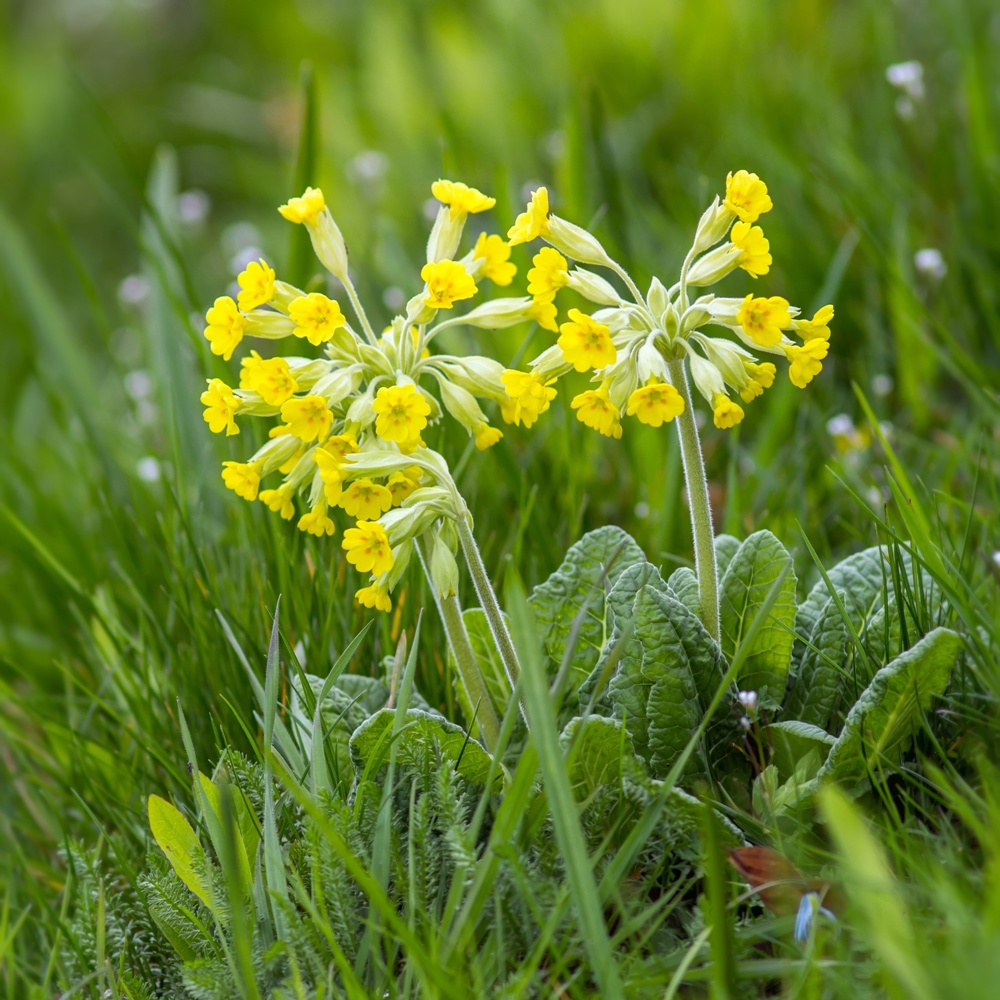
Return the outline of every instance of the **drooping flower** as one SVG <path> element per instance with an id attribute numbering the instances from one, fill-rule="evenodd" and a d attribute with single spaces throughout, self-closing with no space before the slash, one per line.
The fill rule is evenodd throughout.
<path id="1" fill-rule="evenodd" d="M 241 401 L 227 384 L 219 378 L 208 379 L 208 389 L 201 394 L 200 401 L 206 408 L 203 415 L 212 433 L 221 433 L 224 429 L 227 436 L 238 435 L 240 431 L 234 419 L 236 413 L 242 405 Z"/>
<path id="2" fill-rule="evenodd" d="M 237 297 L 239 308 L 245 312 L 270 302 L 274 295 L 275 289 L 275 271 L 262 259 L 250 262 L 247 266 L 237 277 L 237 281 L 241 289 Z"/>
<path id="3" fill-rule="evenodd" d="M 287 484 L 279 488 L 260 491 L 258 498 L 261 502 L 265 503 L 272 512 L 279 513 L 283 519 L 289 520 L 294 516 L 295 508 L 292 498 L 292 488 Z"/>
<path id="4" fill-rule="evenodd" d="M 741 251 L 737 265 L 754 277 L 762 276 L 768 273 L 773 259 L 769 251 L 769 241 L 764 237 L 762 228 L 740 220 L 733 225 L 730 234 L 730 242 Z"/>
<path id="5" fill-rule="evenodd" d="M 788 300 L 776 295 L 769 298 L 759 297 L 747 294 L 736 316 L 736 321 L 751 340 L 763 347 L 773 347 L 782 341 L 782 330 L 791 326 L 791 317 Z"/>
<path id="6" fill-rule="evenodd" d="M 346 320 L 337 302 L 320 293 L 311 293 L 294 300 L 288 306 L 289 316 L 295 324 L 293 332 L 295 336 L 307 339 L 310 343 L 316 346 L 330 339 L 335 331 L 345 326 Z"/>
<path id="7" fill-rule="evenodd" d="M 548 380 L 534 372 L 524 372 L 508 369 L 503 372 L 501 379 L 507 394 L 513 405 L 509 410 L 502 410 L 503 419 L 516 425 L 523 423 L 525 427 L 531 427 L 541 413 L 546 411 L 558 392 L 552 386 L 556 380 Z"/>
<path id="8" fill-rule="evenodd" d="M 742 421 L 745 414 L 743 409 L 720 392 L 713 400 L 713 422 L 718 429 L 730 429 Z"/>
<path id="9" fill-rule="evenodd" d="M 352 482 L 342 493 L 338 502 L 348 515 L 366 521 L 375 520 L 392 506 L 392 495 L 389 489 L 366 478 L 361 478 Z"/>
<path id="10" fill-rule="evenodd" d="M 281 407 L 281 418 L 287 424 L 290 434 L 307 443 L 318 439 L 322 441 L 328 434 L 333 422 L 333 415 L 329 409 L 324 398 L 317 395 L 310 395 L 303 397 L 294 397 L 286 401 Z"/>
<path id="11" fill-rule="evenodd" d="M 511 246 L 526 242 L 546 234 L 549 229 L 549 205 L 548 192 L 545 187 L 540 187 L 532 193 L 531 199 L 524 213 L 520 214 L 508 232 L 508 239 Z"/>
<path id="12" fill-rule="evenodd" d="M 602 368 L 613 363 L 616 359 L 617 353 L 608 327 L 576 309 L 570 309 L 568 314 L 570 321 L 560 325 L 560 336 L 556 342 L 562 351 L 564 359 L 579 372 Z"/>
<path id="13" fill-rule="evenodd" d="M 216 299 L 205 315 L 207 324 L 203 334 L 209 342 L 213 354 L 220 355 L 226 361 L 230 360 L 233 352 L 243 338 L 247 323 L 239 310 L 235 301 L 227 295 Z"/>
<path id="14" fill-rule="evenodd" d="M 307 224 L 314 223 L 319 215 L 325 209 L 325 199 L 321 190 L 316 188 L 307 187 L 302 196 L 290 198 L 287 203 L 279 207 L 280 214 L 288 221 L 299 224 Z"/>
<path id="15" fill-rule="evenodd" d="M 234 492 L 240 497 L 249 501 L 253 501 L 257 498 L 261 477 L 261 466 L 259 462 L 243 463 L 232 461 L 225 461 L 223 465 L 222 477 L 226 487 Z"/>
<path id="16" fill-rule="evenodd" d="M 575 396 L 571 402 L 571 408 L 577 410 L 577 418 L 587 426 L 608 437 L 619 438 L 623 435 L 620 423 L 620 410 L 610 401 L 607 385 L 603 384 L 596 390 L 587 390 Z"/>
<path id="17" fill-rule="evenodd" d="M 558 332 L 558 325 L 556 321 L 557 309 L 554 301 L 550 298 L 534 298 L 528 308 L 528 315 L 537 322 L 540 327 L 554 332 Z"/>
<path id="18" fill-rule="evenodd" d="M 298 384 L 291 373 L 289 363 L 283 358 L 277 357 L 269 359 L 262 359 L 254 352 L 257 358 L 245 359 L 241 373 L 241 387 L 258 393 L 267 405 L 279 407 L 298 390 Z"/>
<path id="19" fill-rule="evenodd" d="M 533 296 L 545 298 L 553 297 L 558 291 L 569 283 L 569 266 L 565 257 L 552 247 L 543 247 L 533 258 L 533 268 L 528 271 L 528 293 Z"/>
<path id="20" fill-rule="evenodd" d="M 677 389 L 669 383 L 655 382 L 632 391 L 629 397 L 626 411 L 627 415 L 636 417 L 640 422 L 653 427 L 659 427 L 665 422 L 669 422 L 684 412 L 684 401 Z"/>
<path id="21" fill-rule="evenodd" d="M 425 305 L 432 309 L 451 309 L 455 302 L 473 297 L 477 291 L 476 283 L 460 262 L 447 259 L 425 265 L 421 270 L 420 275 L 427 285 L 427 293 L 424 299 Z"/>
<path id="22" fill-rule="evenodd" d="M 376 426 L 376 435 L 388 441 L 393 441 L 401 445 L 420 437 L 420 432 L 427 426 L 427 418 L 431 411 L 430 406 L 413 384 L 405 384 L 379 388 L 371 407 L 377 415 Z"/>
<path id="23" fill-rule="evenodd" d="M 355 598 L 359 604 L 367 608 L 385 612 L 392 611 L 392 602 L 386 587 L 380 584 L 373 584 L 356 591 Z"/>
<path id="24" fill-rule="evenodd" d="M 783 347 L 786 358 L 790 361 L 789 378 L 794 385 L 799 388 L 805 388 L 822 369 L 822 360 L 826 358 L 830 346 L 826 339 L 816 338 L 806 342 L 803 346 L 789 345 Z"/>
<path id="25" fill-rule="evenodd" d="M 727 177 L 724 205 L 742 221 L 746 223 L 753 223 L 763 214 L 771 210 L 773 203 L 768 194 L 766 184 L 755 174 L 741 169 L 734 173 L 730 172 Z"/>
<path id="26" fill-rule="evenodd" d="M 379 522 L 359 521 L 356 526 L 345 531 L 341 547 L 346 551 L 348 561 L 362 573 L 371 572 L 377 576 L 389 571 L 395 562 L 385 529 Z"/>
<path id="27" fill-rule="evenodd" d="M 509 261 L 511 250 L 510 245 L 498 235 L 494 234 L 489 235 L 484 232 L 479 235 L 473 250 L 473 259 L 482 261 L 479 274 L 499 286 L 510 285 L 517 271 L 516 265 Z"/>
<path id="28" fill-rule="evenodd" d="M 834 306 L 829 304 L 822 307 L 816 312 L 811 320 L 797 319 L 793 321 L 793 326 L 800 337 L 805 341 L 816 339 L 829 340 L 830 336 L 829 324 L 834 315 Z"/>
<path id="29" fill-rule="evenodd" d="M 498 428 L 485 423 L 481 423 L 476 430 L 474 436 L 475 444 L 478 450 L 484 451 L 496 444 L 503 438 L 503 432 Z"/>
<path id="30" fill-rule="evenodd" d="M 318 504 L 300 518 L 297 525 L 299 529 L 317 537 L 334 536 L 336 529 L 336 525 L 327 513 L 327 503 L 322 499 Z"/>
<path id="31" fill-rule="evenodd" d="M 448 180 L 438 180 L 432 184 L 431 192 L 434 198 L 449 207 L 452 219 L 456 219 L 463 215 L 485 211 L 493 207 L 496 203 L 495 198 L 485 195 L 480 191 L 461 182 L 456 182 Z"/>

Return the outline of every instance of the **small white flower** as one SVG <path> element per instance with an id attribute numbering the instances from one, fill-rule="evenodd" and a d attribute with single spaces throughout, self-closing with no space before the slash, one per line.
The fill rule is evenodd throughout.
<path id="1" fill-rule="evenodd" d="M 740 704 L 750 712 L 755 712 L 758 702 L 758 695 L 756 691 L 740 691 L 738 694 L 738 700 Z"/>
<path id="2" fill-rule="evenodd" d="M 826 427 L 827 433 L 832 437 L 849 437 L 853 435 L 855 431 L 855 427 L 852 419 L 848 414 L 842 413 L 833 417 L 827 422 Z"/>
<path id="3" fill-rule="evenodd" d="M 894 387 L 894 380 L 889 374 L 878 374 L 873 377 L 872 382 L 872 391 L 878 396 L 883 398 L 889 395 L 892 391 Z"/>
<path id="4" fill-rule="evenodd" d="M 914 256 L 914 265 L 918 273 L 924 277 L 936 281 L 943 279 L 947 273 L 947 265 L 940 250 L 931 246 L 917 251 Z"/>
<path id="5" fill-rule="evenodd" d="M 161 474 L 160 462 L 154 456 L 143 456 L 137 463 L 136 468 L 136 472 L 140 479 L 145 482 L 152 483 L 159 481 Z"/>
<path id="6" fill-rule="evenodd" d="M 739 719 L 741 727 L 745 730 L 749 730 L 752 725 L 751 721 L 748 717 L 744 716 Z"/>
<path id="7" fill-rule="evenodd" d="M 904 92 L 910 98 L 917 101 L 921 100 L 925 93 L 923 76 L 924 72 L 922 64 L 914 59 L 888 66 L 885 73 L 888 82 L 893 86 Z"/>

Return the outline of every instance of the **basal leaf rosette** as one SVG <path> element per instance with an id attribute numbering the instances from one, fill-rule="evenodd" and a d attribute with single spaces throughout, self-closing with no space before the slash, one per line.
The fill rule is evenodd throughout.
<path id="1" fill-rule="evenodd" d="M 539 324 L 559 335 L 555 346 L 532 360 L 528 372 L 504 372 L 503 379 L 508 398 L 503 411 L 529 426 L 549 407 L 558 379 L 571 370 L 591 373 L 597 387 L 576 395 L 571 404 L 581 422 L 607 436 L 620 437 L 623 414 L 657 428 L 684 412 L 685 401 L 669 371 L 671 361 L 686 360 L 693 384 L 710 405 L 716 428 L 731 428 L 744 420 L 745 408 L 774 384 L 778 366 L 760 355 L 784 359 L 792 384 L 804 389 L 820 371 L 828 351 L 833 305 L 824 306 L 808 320 L 782 296 L 750 293 L 734 298 L 692 292 L 710 286 L 740 268 L 754 280 L 768 274 L 772 261 L 769 243 L 757 221 L 773 207 L 765 183 L 755 174 L 742 170 L 728 174 L 724 195 L 717 196 L 702 216 L 676 281 L 669 285 L 655 277 L 644 296 L 622 266 L 611 258 L 594 235 L 550 212 L 547 189 L 539 188 L 507 234 L 512 245 L 540 239 L 549 244 L 534 255 L 528 289 Z M 589 314 L 571 308 L 565 322 L 556 323 L 555 296 L 568 287 L 598 307 Z M 613 283 L 579 264 L 603 267 L 617 276 L 626 289 L 620 293 Z"/>
<path id="2" fill-rule="evenodd" d="M 424 537 L 441 593 L 455 592 L 455 534 L 442 529 L 441 520 L 466 514 L 443 457 L 427 449 L 422 434 L 446 412 L 461 424 L 482 451 L 503 437 L 484 412 L 480 400 L 509 403 L 503 380 L 504 366 L 490 358 L 433 353 L 434 341 L 440 330 L 459 325 L 498 330 L 534 319 L 531 297 L 496 298 L 466 310 L 484 280 L 509 286 L 516 272 L 506 240 L 483 232 L 463 256 L 459 252 L 467 216 L 493 208 L 494 199 L 460 182 L 440 180 L 431 189 L 441 204 L 428 241 L 426 262 L 420 270 L 421 290 L 376 334 L 350 276 L 345 242 L 319 188 L 310 188 L 278 209 L 284 218 L 307 228 L 316 256 L 332 277 L 324 291 L 307 292 L 281 280 L 265 259 L 250 263 L 238 277 L 238 297 L 220 296 L 207 311 L 205 334 L 213 353 L 228 362 L 247 340 L 310 344 L 321 356 L 309 357 L 310 350 L 267 357 L 252 348 L 241 357 L 238 385 L 213 377 L 200 397 L 210 431 L 236 437 L 245 417 L 272 421 L 267 442 L 249 457 L 224 462 L 222 479 L 241 499 L 260 502 L 316 537 L 334 536 L 338 509 L 355 522 L 342 536 L 346 559 L 371 579 L 356 595 L 360 603 L 383 611 L 391 608 L 390 594 L 404 571 L 416 540 Z"/>

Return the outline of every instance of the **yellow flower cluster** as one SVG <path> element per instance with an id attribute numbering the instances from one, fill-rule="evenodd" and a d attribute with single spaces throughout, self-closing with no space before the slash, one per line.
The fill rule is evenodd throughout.
<path id="1" fill-rule="evenodd" d="M 278 208 L 284 219 L 307 228 L 317 257 L 339 283 L 356 319 L 349 321 L 336 298 L 318 290 L 307 293 L 279 279 L 267 260 L 252 261 L 238 277 L 239 296 L 217 298 L 206 314 L 205 335 L 214 353 L 229 361 L 246 336 L 269 341 L 294 338 L 320 349 L 318 357 L 268 356 L 253 350 L 241 359 L 238 388 L 213 377 L 200 397 L 211 432 L 239 435 L 239 420 L 248 417 L 277 418 L 266 443 L 245 461 L 225 461 L 222 474 L 225 485 L 247 501 L 258 500 L 287 521 L 296 518 L 298 496 L 306 503 L 296 520 L 300 530 L 322 538 L 336 534 L 335 509 L 339 509 L 357 523 L 344 532 L 342 546 L 349 562 L 372 580 L 355 595 L 363 606 L 389 611 L 392 593 L 419 538 L 429 536 L 429 551 L 439 552 L 441 519 L 454 515 L 448 466 L 424 441 L 422 435 L 446 411 L 462 425 L 480 450 L 494 446 L 503 436 L 481 410 L 478 399 L 497 402 L 508 421 L 530 425 L 555 393 L 544 385 L 526 390 L 523 406 L 511 399 L 502 380 L 503 366 L 490 358 L 432 353 L 433 340 L 441 329 L 460 324 L 493 330 L 535 319 L 533 298 L 496 298 L 461 314 L 455 307 L 476 295 L 483 280 L 509 286 L 516 272 L 508 242 L 498 235 L 482 233 L 463 257 L 458 252 L 467 215 L 492 209 L 494 199 L 460 182 L 438 180 L 431 189 L 441 205 L 428 242 L 427 260 L 420 273 L 423 287 L 377 337 L 351 282 L 344 240 L 319 189 L 312 188 Z M 455 561 L 439 554 L 433 563 L 447 576 Z M 445 593 L 455 590 L 455 579 L 435 580 Z M 264 489 L 262 482 L 273 475 L 281 479 Z M 549 284 L 559 283 L 550 267 Z"/>
<path id="2" fill-rule="evenodd" d="M 773 207 L 765 184 L 758 176 L 743 169 L 727 175 L 725 192 L 704 212 L 677 281 L 668 288 L 656 278 L 645 295 L 592 234 L 550 213 L 547 189 L 539 188 L 507 234 L 512 245 L 540 238 L 550 244 L 535 255 L 528 276 L 535 318 L 542 326 L 559 334 L 555 345 L 533 360 L 528 372 L 505 371 L 502 379 L 509 398 L 503 415 L 529 426 L 548 408 L 557 380 L 569 371 L 591 372 L 598 387 L 576 395 L 570 403 L 580 421 L 608 437 L 620 437 L 622 412 L 656 428 L 683 414 L 689 394 L 683 360 L 697 389 L 711 406 L 716 427 L 733 428 L 744 418 L 744 408 L 729 397 L 732 389 L 747 405 L 773 385 L 777 368 L 770 362 L 761 363 L 752 350 L 786 358 L 791 383 L 802 389 L 820 372 L 827 354 L 833 306 L 824 306 L 809 320 L 799 318 L 799 310 L 782 297 L 750 294 L 737 298 L 690 294 L 692 289 L 711 285 L 740 268 L 755 279 L 768 274 L 772 261 L 769 243 L 757 221 Z M 567 322 L 556 325 L 555 297 L 566 286 L 601 307 L 589 315 L 571 308 Z M 620 295 L 615 286 L 591 271 L 570 266 L 569 260 L 609 268 L 628 290 Z M 722 326 L 740 342 L 706 335 L 703 326 Z"/>

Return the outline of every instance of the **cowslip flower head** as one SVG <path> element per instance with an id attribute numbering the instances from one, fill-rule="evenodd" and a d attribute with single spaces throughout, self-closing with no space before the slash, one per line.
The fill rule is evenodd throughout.
<path id="1" fill-rule="evenodd" d="M 519 215 L 507 233 L 509 244 L 514 245 L 524 243 L 546 234 L 549 229 L 549 201 L 547 188 L 541 187 L 533 192 L 531 198 L 525 211 Z"/>
<path id="2" fill-rule="evenodd" d="M 410 299 L 404 312 L 373 328 L 347 268 L 346 246 L 321 190 L 312 187 L 280 208 L 283 218 L 307 228 L 317 258 L 340 283 L 353 314 L 349 319 L 339 302 L 319 292 L 306 292 L 283 280 L 263 260 L 249 264 L 240 278 L 240 301 L 220 296 L 206 314 L 206 335 L 214 353 L 230 359 L 245 337 L 313 346 L 315 357 L 293 356 L 306 350 L 270 357 L 249 350 L 240 360 L 239 388 L 233 389 L 220 379 L 210 380 L 202 393 L 205 420 L 214 433 L 238 434 L 244 418 L 272 421 L 265 443 L 244 461 L 226 461 L 221 472 L 226 486 L 248 501 L 259 500 L 273 512 L 320 539 L 333 535 L 342 510 L 361 522 L 344 537 L 357 544 L 360 530 L 367 542 L 344 547 L 350 562 L 375 575 L 359 593 L 378 596 L 373 607 L 391 607 L 390 594 L 402 576 L 419 537 L 449 538 L 445 548 L 458 546 L 457 536 L 441 526 L 467 514 L 444 458 L 428 448 L 423 436 L 428 428 L 453 417 L 482 451 L 503 438 L 479 403 L 498 404 L 504 418 L 530 425 L 548 405 L 556 390 L 524 372 L 519 404 L 507 394 L 503 364 L 484 356 L 435 353 L 435 339 L 441 330 L 459 325 L 494 331 L 533 321 L 532 297 L 495 298 L 463 311 L 461 305 L 478 293 L 477 279 L 508 285 L 516 273 L 508 243 L 496 234 L 482 233 L 464 255 L 459 248 L 467 214 L 493 207 L 493 199 L 460 182 L 441 182 L 433 190 L 443 201 L 432 230 L 420 291 Z M 450 550 L 433 558 L 438 569 L 455 563 Z M 543 318 L 555 329 L 555 306 L 548 302 Z M 455 584 L 443 570 L 437 576 L 453 590 Z"/>
<path id="3" fill-rule="evenodd" d="M 576 309 L 569 309 L 569 321 L 560 325 L 560 336 L 557 341 L 565 360 L 579 372 L 595 369 L 601 369 L 614 363 L 617 353 L 608 327 Z"/>
<path id="4" fill-rule="evenodd" d="M 734 173 L 730 172 L 727 177 L 724 205 L 743 222 L 752 223 L 772 209 L 773 205 L 765 183 L 755 174 L 741 169 Z"/>
<path id="5" fill-rule="evenodd" d="M 380 584 L 372 584 L 358 590 L 355 594 L 356 601 L 363 607 L 389 613 L 392 608 L 392 602 L 386 587 Z"/>
<path id="6" fill-rule="evenodd" d="M 392 568 L 394 560 L 386 531 L 379 522 L 359 521 L 356 526 L 345 531 L 341 547 L 346 551 L 348 561 L 361 572 L 371 572 L 377 576 L 387 572 Z"/>
<path id="7" fill-rule="evenodd" d="M 504 376 L 509 402 L 501 402 L 502 416 L 509 421 L 521 416 L 520 398 L 533 399 L 538 386 L 550 386 L 569 371 L 593 371 L 600 388 L 578 396 L 578 417 L 602 433 L 617 433 L 611 409 L 657 427 L 685 413 L 689 379 L 711 407 L 716 427 L 734 427 L 744 416 L 743 408 L 728 398 L 735 391 L 746 404 L 758 398 L 773 384 L 775 368 L 752 353 L 758 351 L 787 359 L 793 384 L 805 384 L 818 373 L 834 307 L 824 307 L 810 320 L 798 318 L 800 310 L 783 297 L 751 294 L 733 298 L 693 293 L 741 270 L 756 279 L 771 273 L 771 246 L 756 221 L 773 207 L 766 185 L 756 174 L 740 169 L 727 175 L 724 196 L 716 196 L 700 217 L 693 241 L 674 283 L 654 278 L 645 296 L 622 266 L 609 257 L 596 236 L 548 212 L 548 198 L 519 216 L 510 234 L 512 244 L 539 236 L 550 245 L 534 256 L 528 292 L 536 293 L 532 309 L 541 326 L 552 329 L 557 297 L 565 286 L 600 306 L 589 317 L 575 309 L 560 327 L 557 341 L 530 362 L 529 372 Z M 606 268 L 625 290 L 587 269 L 567 267 L 569 259 Z M 730 339 L 706 334 L 704 327 L 722 327 Z M 544 409 L 530 406 L 528 427 Z M 797 347 L 788 334 L 798 334 L 805 343 Z M 537 378 L 534 384 L 523 380 L 531 373 Z"/>
<path id="8" fill-rule="evenodd" d="M 208 380 L 208 388 L 201 394 L 200 401 L 206 408 L 203 415 L 212 433 L 220 433 L 224 430 L 227 437 L 239 434 L 240 430 L 235 421 L 235 415 L 243 403 L 228 385 L 219 378 Z"/>

